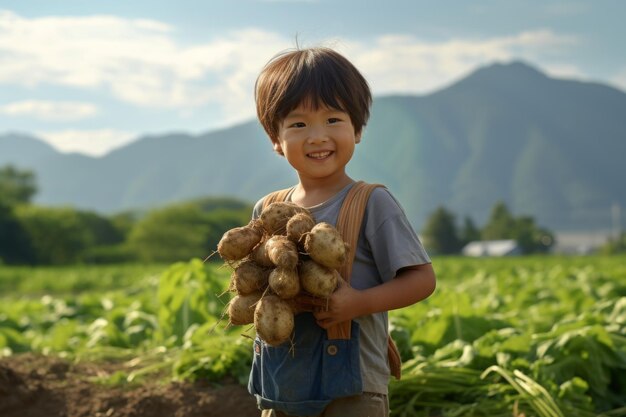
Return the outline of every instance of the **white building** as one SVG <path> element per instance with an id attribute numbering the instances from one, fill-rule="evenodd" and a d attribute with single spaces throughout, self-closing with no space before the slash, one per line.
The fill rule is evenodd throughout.
<path id="1" fill-rule="evenodd" d="M 515 240 L 511 239 L 506 240 L 475 241 L 474 241 L 467 244 L 462 250 L 462 254 L 466 256 L 476 257 L 491 256 L 514 256 L 523 254 L 521 248 Z"/>

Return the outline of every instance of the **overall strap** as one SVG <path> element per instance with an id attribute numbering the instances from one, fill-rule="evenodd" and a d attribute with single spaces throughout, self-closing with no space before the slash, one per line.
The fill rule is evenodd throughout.
<path id="1" fill-rule="evenodd" d="M 280 190 L 270 193 L 264 197 L 262 205 L 262 209 L 266 208 L 270 204 L 274 202 L 281 202 L 285 201 L 287 197 L 294 187 L 284 189 Z"/>
<path id="2" fill-rule="evenodd" d="M 357 247 L 358 240 L 362 223 L 363 217 L 370 195 L 375 188 L 384 186 L 380 184 L 368 184 L 361 181 L 353 186 L 344 200 L 338 217 L 336 226 L 345 242 L 348 243 L 350 250 L 348 261 L 339 271 L 344 280 L 349 283 Z M 387 341 L 388 358 L 390 368 L 390 372 L 398 381 L 401 377 L 401 372 L 402 360 L 398 349 L 390 334 Z M 349 339 L 351 334 L 351 321 L 347 321 L 327 329 L 328 339 Z"/>
<path id="3" fill-rule="evenodd" d="M 339 269 L 340 274 L 345 281 L 349 284 L 363 217 L 370 194 L 376 187 L 383 187 L 379 184 L 368 184 L 360 180 L 350 189 L 343 202 L 337 220 L 336 227 L 343 239 L 348 245 L 350 253 L 349 252 L 348 260 L 343 267 Z M 328 339 L 349 339 L 351 336 L 351 321 L 349 320 L 327 329 Z"/>
<path id="4" fill-rule="evenodd" d="M 346 282 L 350 282 L 351 273 L 364 213 L 371 193 L 376 187 L 385 187 L 380 184 L 368 184 L 360 180 L 351 188 L 345 198 L 339 213 L 336 225 L 337 229 L 344 240 L 348 245 L 350 252 L 347 263 L 338 271 Z"/>

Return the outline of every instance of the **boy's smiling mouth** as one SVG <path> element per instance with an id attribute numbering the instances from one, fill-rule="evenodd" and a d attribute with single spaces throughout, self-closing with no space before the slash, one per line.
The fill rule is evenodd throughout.
<path id="1" fill-rule="evenodd" d="M 331 155 L 334 152 L 330 151 L 319 151 L 321 152 L 316 152 L 308 153 L 307 156 L 314 159 L 320 159 L 318 160 L 324 159 Z"/>

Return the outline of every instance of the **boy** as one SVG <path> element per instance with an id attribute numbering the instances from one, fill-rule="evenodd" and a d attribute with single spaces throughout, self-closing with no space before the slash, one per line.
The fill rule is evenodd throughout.
<path id="1" fill-rule="evenodd" d="M 386 311 L 408 306 L 428 297 L 435 289 L 435 275 L 428 257 L 399 204 L 385 188 L 376 188 L 369 198 L 360 231 L 350 283 L 343 282 L 329 299 L 328 308 L 296 315 L 293 340 L 277 347 L 267 345 L 257 338 L 254 343 L 254 358 L 248 389 L 256 397 L 263 416 L 388 417 L 387 386 L 390 374 L 387 352 L 388 324 Z M 281 53 L 270 60 L 257 78 L 255 95 L 258 117 L 278 154 L 284 156 L 297 173 L 299 181 L 288 194 L 287 200 L 310 209 L 316 220 L 336 224 L 338 213 L 344 198 L 355 182 L 346 173 L 345 168 L 361 138 L 362 131 L 368 119 L 372 98 L 367 82 L 355 67 L 343 56 L 328 48 L 312 48 Z M 329 340 L 325 329 L 352 319 L 350 339 Z M 263 198 L 255 206 L 253 217 L 258 217 L 263 206 Z"/>

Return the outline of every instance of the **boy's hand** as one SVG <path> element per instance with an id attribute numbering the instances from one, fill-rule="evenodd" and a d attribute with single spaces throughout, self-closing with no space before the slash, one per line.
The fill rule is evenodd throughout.
<path id="1" fill-rule="evenodd" d="M 435 290 L 436 282 L 432 264 L 417 265 L 400 269 L 394 279 L 379 285 L 363 290 L 358 290 L 349 286 L 345 281 L 341 280 L 338 289 L 329 297 L 327 309 L 319 308 L 314 314 L 318 325 L 325 329 L 337 324 L 357 317 L 384 311 L 388 311 L 408 306 L 426 298 Z"/>
<path id="2" fill-rule="evenodd" d="M 343 279 L 339 279 L 339 286 L 329 298 L 327 308 L 320 308 L 313 313 L 318 325 L 325 329 L 342 322 L 350 320 L 361 315 L 361 306 L 359 300 L 361 292 L 348 285 Z"/>

